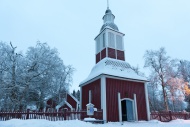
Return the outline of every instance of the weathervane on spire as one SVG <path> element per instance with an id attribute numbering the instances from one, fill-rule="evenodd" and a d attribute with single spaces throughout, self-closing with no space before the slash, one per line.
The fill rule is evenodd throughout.
<path id="1" fill-rule="evenodd" d="M 107 0 L 107 9 L 109 9 L 109 0 Z"/>

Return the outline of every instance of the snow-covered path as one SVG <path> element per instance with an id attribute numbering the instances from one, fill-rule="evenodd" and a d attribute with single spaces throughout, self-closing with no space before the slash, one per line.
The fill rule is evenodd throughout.
<path id="1" fill-rule="evenodd" d="M 14 119 L 12 120 L 4 121 L 0 121 L 0 127 L 190 127 L 190 120 L 178 120 L 172 121 L 168 123 L 163 123 L 155 120 L 146 122 L 145 121 L 135 122 L 124 122 L 122 126 L 121 123 L 117 122 L 111 122 L 104 124 L 94 124 L 83 122 L 78 120 L 62 121 L 56 121 L 38 120 L 22 120 Z"/>

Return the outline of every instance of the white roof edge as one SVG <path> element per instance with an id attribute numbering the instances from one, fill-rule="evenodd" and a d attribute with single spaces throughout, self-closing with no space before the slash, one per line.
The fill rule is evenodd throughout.
<path id="1" fill-rule="evenodd" d="M 84 86 L 89 83 L 91 83 L 92 80 L 92 83 L 94 79 L 102 75 L 108 76 L 115 77 L 114 79 L 121 78 L 128 81 L 134 81 L 146 83 L 144 82 L 150 82 L 148 80 L 144 80 L 132 79 L 123 77 L 119 77 L 111 75 L 106 74 L 102 74 L 100 75 L 99 75 L 87 81 L 82 83 L 82 81 L 79 85 L 79 87 Z"/>
<path id="2" fill-rule="evenodd" d="M 56 108 L 57 110 L 65 104 L 70 108 L 71 108 L 72 111 L 73 107 L 66 101 L 64 101 L 62 102 L 56 106 Z"/>
<path id="3" fill-rule="evenodd" d="M 69 107 L 70 107 L 72 111 L 73 107 L 66 101 L 65 100 L 65 104 Z"/>
<path id="4" fill-rule="evenodd" d="M 103 31 L 107 29 L 112 30 L 115 32 L 122 34 L 124 37 L 125 35 L 125 34 L 119 31 L 112 29 L 114 28 L 108 27 L 107 26 L 93 39 L 96 40 L 96 39 Z"/>
<path id="5" fill-rule="evenodd" d="M 89 80 L 85 82 L 81 82 L 79 85 L 80 88 L 80 86 L 84 86 L 84 85 L 92 82 L 95 81 L 100 78 L 101 75 L 99 75 L 95 77 L 90 80 Z M 102 75 L 103 75 L 103 74 L 102 73 Z M 96 80 L 96 78 L 97 78 L 97 79 Z"/>

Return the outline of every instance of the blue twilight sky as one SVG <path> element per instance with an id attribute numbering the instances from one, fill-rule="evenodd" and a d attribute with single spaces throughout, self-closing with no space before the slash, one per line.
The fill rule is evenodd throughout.
<path id="1" fill-rule="evenodd" d="M 46 42 L 53 48 L 57 48 L 61 57 L 66 65 L 71 64 L 76 70 L 73 77 L 73 84 L 70 90 L 77 89 L 80 82 L 86 78 L 95 64 L 95 46 L 94 37 L 98 34 L 103 23 L 102 18 L 107 7 L 107 0 L 0 0 L 0 41 L 8 42 L 12 41 L 13 45 L 18 47 L 17 51 L 22 50 L 24 53 L 29 46 L 35 46 L 37 41 Z M 124 38 L 126 61 L 132 65 L 140 67 L 142 72 L 146 72 L 148 70 L 143 68 L 144 62 L 143 56 L 146 50 L 150 49 L 157 50 L 161 47 L 165 47 L 168 55 L 174 58 L 190 60 L 190 0 L 110 0 L 110 8 L 116 17 L 115 22 L 121 32 L 125 34 Z"/>

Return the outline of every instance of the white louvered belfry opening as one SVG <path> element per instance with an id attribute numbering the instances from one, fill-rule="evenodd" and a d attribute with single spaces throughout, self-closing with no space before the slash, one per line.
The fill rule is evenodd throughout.
<path id="1" fill-rule="evenodd" d="M 103 48 L 107 47 L 106 46 L 106 35 L 107 34 L 103 33 Z"/>
<path id="2" fill-rule="evenodd" d="M 114 40 L 114 34 L 110 32 L 108 32 L 108 46 L 112 48 L 115 48 L 115 40 L 114 42 L 115 38 Z"/>
<path id="3" fill-rule="evenodd" d="M 123 50 L 122 37 L 118 35 L 116 35 L 116 46 L 118 47 L 115 47 L 119 50 Z"/>
<path id="4" fill-rule="evenodd" d="M 123 36 L 117 33 L 113 32 L 109 30 L 110 31 L 106 31 L 100 34 L 96 39 L 96 54 L 97 54 L 103 50 L 103 49 L 107 47 L 122 51 L 124 50 L 123 40 Z"/>
<path id="5" fill-rule="evenodd" d="M 124 50 L 123 45 L 122 36 L 113 34 L 114 33 L 108 32 L 108 47 L 113 48 L 119 50 Z"/>
<path id="6" fill-rule="evenodd" d="M 97 37 L 96 42 L 96 55 L 98 53 L 106 47 L 106 33 L 102 33 L 104 34 L 99 35 L 99 37 Z"/>
<path id="7" fill-rule="evenodd" d="M 100 48 L 100 37 L 98 37 L 96 41 L 96 54 L 99 53 L 101 49 Z"/>

